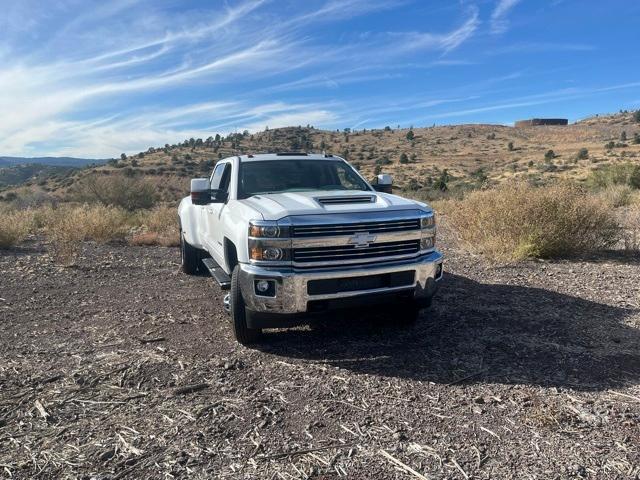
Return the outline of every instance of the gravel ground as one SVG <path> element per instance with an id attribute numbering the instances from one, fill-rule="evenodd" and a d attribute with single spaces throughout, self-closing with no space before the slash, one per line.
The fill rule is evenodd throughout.
<path id="1" fill-rule="evenodd" d="M 208 277 L 189 277 L 179 272 L 179 252 L 168 248 L 86 245 L 76 268 L 56 267 L 43 244 L 34 240 L 19 249 L 0 253 L 0 474 L 11 478 L 349 478 L 353 479 L 470 478 L 640 478 L 640 263 L 611 257 L 581 261 L 533 262 L 501 267 L 447 248 L 447 273 L 436 301 L 413 328 L 394 327 L 393 313 L 347 312 L 309 327 L 269 332 L 260 346 L 250 350 L 234 343 L 222 306 L 222 294 Z"/>

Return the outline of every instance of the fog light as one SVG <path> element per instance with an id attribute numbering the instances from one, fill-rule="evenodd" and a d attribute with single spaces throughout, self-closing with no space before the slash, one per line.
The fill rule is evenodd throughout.
<path id="1" fill-rule="evenodd" d="M 281 259 L 283 254 L 282 249 L 274 247 L 268 247 L 263 249 L 263 259 L 272 261 Z"/>
<path id="2" fill-rule="evenodd" d="M 262 279 L 257 279 L 254 283 L 255 294 L 259 296 L 266 297 L 275 297 L 276 291 L 276 286 L 274 280 Z"/>
<path id="3" fill-rule="evenodd" d="M 425 250 L 430 249 L 434 247 L 434 238 L 432 237 L 424 237 L 423 239 L 422 237 L 420 244 L 420 248 L 421 250 Z"/>

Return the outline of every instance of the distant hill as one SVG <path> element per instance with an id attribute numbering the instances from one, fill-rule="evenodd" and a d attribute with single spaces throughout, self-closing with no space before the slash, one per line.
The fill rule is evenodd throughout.
<path id="1" fill-rule="evenodd" d="M 189 139 L 177 144 L 151 147 L 147 151 L 72 171 L 65 175 L 32 176 L 19 186 L 4 187 L 4 196 L 10 191 L 27 196 L 35 192 L 42 192 L 64 199 L 71 187 L 87 175 L 121 175 L 143 179 L 155 185 L 160 201 L 174 202 L 188 194 L 190 178 L 209 176 L 216 161 L 227 156 L 246 153 L 297 151 L 327 152 L 345 157 L 369 180 L 379 171 L 393 175 L 397 191 L 428 197 L 441 191 L 443 183 L 452 194 L 457 190 L 500 183 L 513 178 L 524 179 L 536 184 L 558 179 L 585 181 L 593 171 L 615 163 L 640 163 L 640 124 L 629 111 L 616 114 L 594 116 L 566 126 L 529 126 L 518 128 L 502 125 L 470 124 L 407 128 L 399 129 L 391 127 L 369 130 L 322 130 L 307 126 L 275 128 L 253 134 L 239 133 L 202 139 Z"/>
<path id="2" fill-rule="evenodd" d="M 73 172 L 77 171 L 79 167 L 35 164 L 15 165 L 3 167 L 0 163 L 0 188 L 11 186 L 18 186 L 28 181 L 31 181 L 36 184 L 43 184 L 48 180 L 55 180 L 59 181 L 65 179 Z"/>
<path id="3" fill-rule="evenodd" d="M 54 166 L 82 167 L 94 164 L 98 165 L 107 163 L 110 159 L 92 159 L 68 157 L 18 157 L 0 156 L 0 167 L 31 164 Z"/>

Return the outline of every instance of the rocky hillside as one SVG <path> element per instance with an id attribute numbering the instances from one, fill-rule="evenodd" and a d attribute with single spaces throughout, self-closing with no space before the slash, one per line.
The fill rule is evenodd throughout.
<path id="1" fill-rule="evenodd" d="M 134 156 L 124 156 L 105 165 L 46 179 L 30 180 L 20 189 L 11 189 L 19 195 L 27 191 L 43 191 L 54 196 L 64 197 L 72 185 L 82 177 L 89 174 L 140 176 L 154 183 L 164 200 L 172 201 L 181 197 L 188 187 L 188 178 L 208 175 L 217 160 L 234 154 L 283 151 L 326 151 L 345 157 L 370 178 L 380 170 L 393 174 L 398 187 L 413 191 L 435 189 L 444 181 L 451 186 L 470 187 L 485 183 L 498 183 L 513 177 L 524 177 L 537 182 L 544 182 L 557 177 L 585 180 L 591 171 L 611 163 L 640 161 L 640 125 L 631 113 L 592 117 L 567 126 L 553 126 L 516 128 L 507 126 L 474 124 L 402 129 L 390 127 L 375 130 L 341 131 L 318 130 L 310 126 L 273 129 L 251 135 L 247 133 L 186 140 L 180 144 L 152 147 Z"/>

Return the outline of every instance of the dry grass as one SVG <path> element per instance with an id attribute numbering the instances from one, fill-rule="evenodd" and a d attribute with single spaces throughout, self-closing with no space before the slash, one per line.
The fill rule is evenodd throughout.
<path id="1" fill-rule="evenodd" d="M 38 222 L 42 223 L 45 232 L 50 239 L 56 261 L 65 265 L 70 265 L 74 263 L 81 249 L 82 241 L 91 240 L 101 243 L 124 240 L 130 228 L 130 215 L 121 208 L 100 206 L 66 206 L 54 209 L 50 208 L 41 209 L 37 214 Z"/>
<path id="2" fill-rule="evenodd" d="M 71 191 L 71 198 L 81 203 L 96 204 L 120 208 L 129 211 L 134 211 L 140 209 L 147 209 L 154 206 L 156 199 L 156 189 L 154 185 L 146 180 L 136 177 L 128 177 L 121 174 L 106 176 L 101 176 L 94 173 L 85 176 L 75 183 Z"/>
<path id="3" fill-rule="evenodd" d="M 86 235 L 85 224 L 86 216 L 81 208 L 68 208 L 50 209 L 47 213 L 43 220 L 44 224 L 44 229 L 51 243 L 52 251 L 54 257 L 58 263 L 68 266 L 74 264 L 81 250 L 82 243 Z"/>
<path id="4" fill-rule="evenodd" d="M 56 208 L 49 205 L 37 209 L 22 211 L 6 209 L 0 212 L 0 248 L 8 248 L 22 241 L 30 231 L 42 233 L 50 240 L 54 256 L 59 263 L 69 265 L 74 263 L 81 249 L 82 243 L 87 240 L 103 243 L 128 240 L 132 245 L 150 245 L 173 246 L 179 245 L 179 236 L 176 207 L 160 207 L 150 210 L 141 210 L 132 213 L 121 208 L 98 205 L 66 205 Z"/>
<path id="5" fill-rule="evenodd" d="M 20 211 L 5 209 L 7 210 L 0 210 L 0 249 L 6 249 L 14 246 L 24 240 L 31 230 L 33 225 L 33 212 L 29 210 L 24 211 Z"/>
<path id="6" fill-rule="evenodd" d="M 141 231 L 133 235 L 129 241 L 133 245 L 148 245 L 179 246 L 179 232 L 178 227 L 177 212 L 174 207 L 158 207 L 149 211 L 139 212 L 137 216 L 137 222 L 141 227 Z"/>
<path id="7" fill-rule="evenodd" d="M 600 191 L 599 194 L 603 201 L 612 208 L 617 208 L 629 205 L 632 201 L 634 192 L 632 188 L 626 185 L 610 185 Z"/>
<path id="8" fill-rule="evenodd" d="M 554 257 L 584 254 L 614 246 L 620 239 L 622 230 L 614 212 L 602 199 L 574 185 L 561 183 L 546 187 L 536 188 L 524 183 L 509 183 L 491 190 L 471 192 L 463 201 L 451 201 L 442 205 L 447 213 L 451 224 L 464 246 L 470 250 L 500 260 L 517 260 L 532 257 Z"/>
<path id="9" fill-rule="evenodd" d="M 620 214 L 621 222 L 624 227 L 622 238 L 625 250 L 631 253 L 636 253 L 640 252 L 640 198 L 627 207 L 622 209 Z"/>

